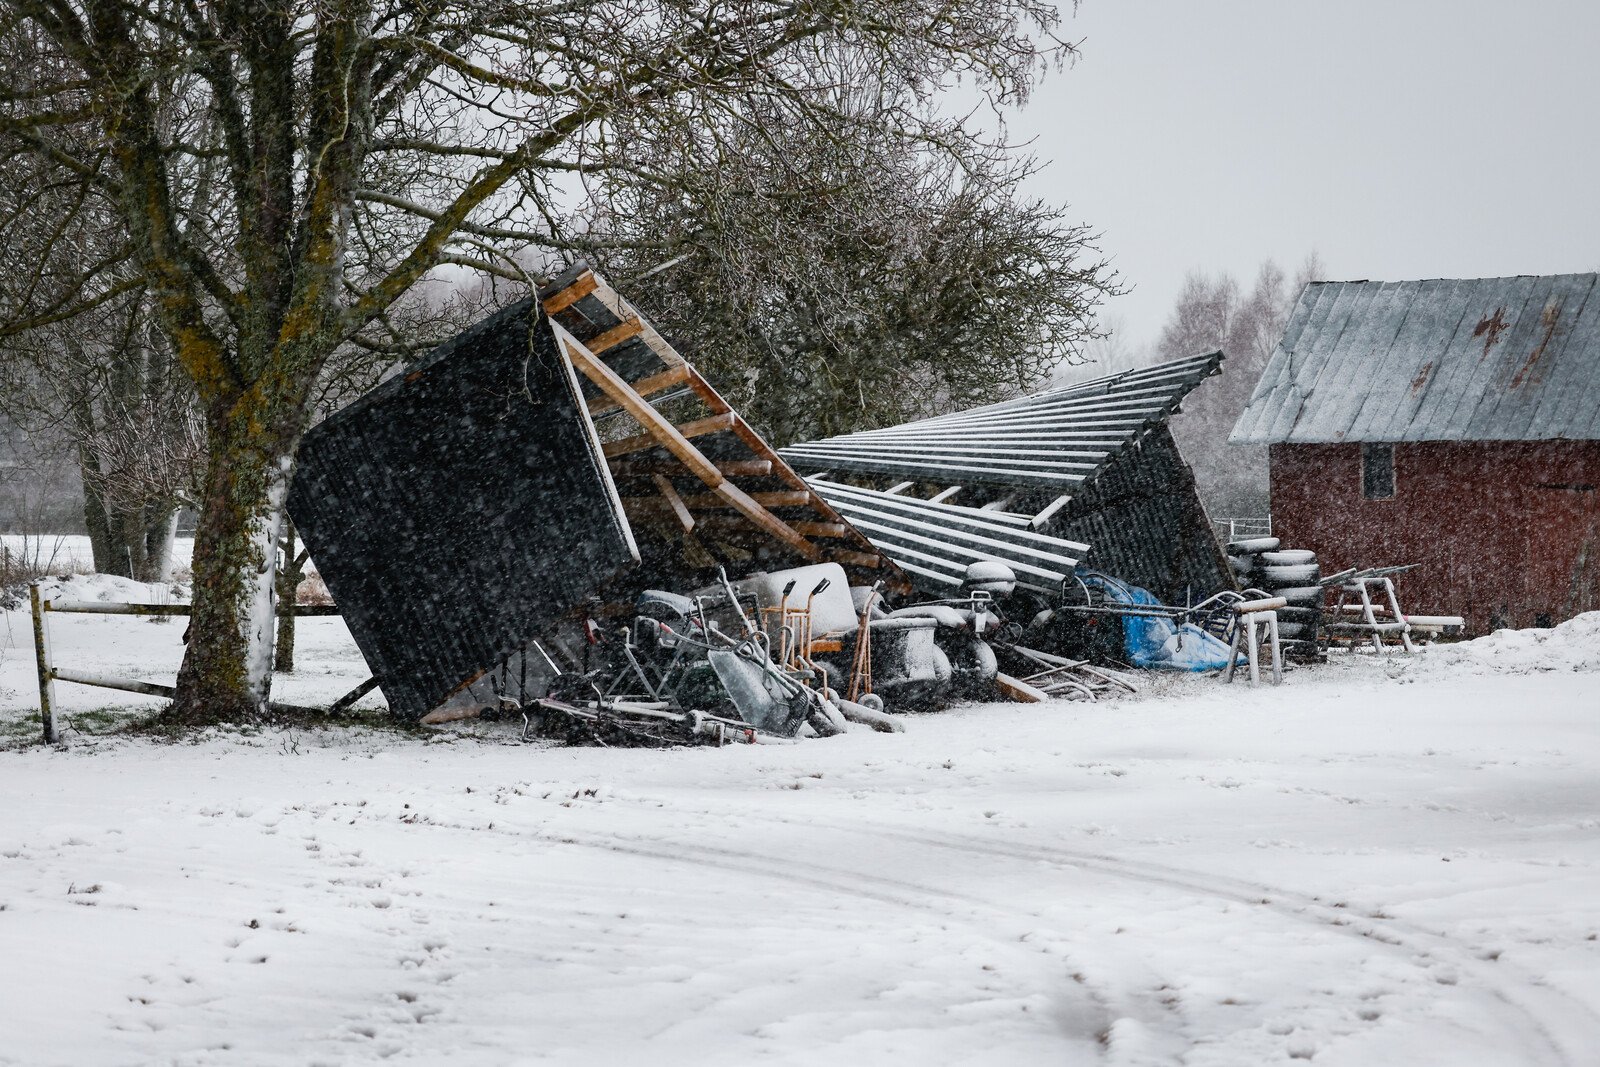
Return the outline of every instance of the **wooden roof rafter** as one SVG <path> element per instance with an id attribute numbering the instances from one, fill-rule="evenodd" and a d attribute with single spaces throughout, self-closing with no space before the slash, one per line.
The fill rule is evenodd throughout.
<path id="1" fill-rule="evenodd" d="M 694 539 L 697 557 L 712 541 L 748 551 L 775 542 L 803 561 L 837 561 L 853 572 L 852 582 L 882 577 L 898 588 L 910 587 L 896 565 L 819 495 L 636 310 L 598 275 L 580 263 L 539 293 L 562 354 L 591 387 L 585 390 L 590 418 L 626 415 L 639 431 L 605 441 L 601 448 L 627 511 L 659 535 L 678 539 L 687 553 Z M 671 408 L 671 417 L 659 407 L 667 400 L 688 397 Z"/>

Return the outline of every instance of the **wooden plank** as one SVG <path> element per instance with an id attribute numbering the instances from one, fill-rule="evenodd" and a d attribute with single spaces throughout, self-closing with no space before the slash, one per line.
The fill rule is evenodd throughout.
<path id="1" fill-rule="evenodd" d="M 751 498 L 764 506 L 771 507 L 804 506 L 810 502 L 812 494 L 807 491 L 791 490 L 750 493 Z M 712 494 L 701 494 L 686 498 L 686 502 L 693 508 L 711 508 L 727 506 L 726 501 Z"/>
<path id="2" fill-rule="evenodd" d="M 638 316 L 634 314 L 620 324 L 604 331 L 585 342 L 590 351 L 598 355 L 639 335 L 642 331 L 642 323 Z"/>
<path id="3" fill-rule="evenodd" d="M 810 497 L 808 493 L 787 490 L 767 492 L 754 492 L 749 494 L 752 499 L 768 508 L 802 506 L 809 503 Z M 731 507 L 725 499 L 713 493 L 683 495 L 682 499 L 691 510 L 706 510 Z M 638 505 L 648 506 L 664 503 L 655 497 L 624 497 L 624 504 L 629 506 Z"/>
<path id="4" fill-rule="evenodd" d="M 698 450 L 678 428 L 640 396 L 613 370 L 557 324 L 552 323 L 557 335 L 573 364 L 638 421 L 645 430 L 715 493 L 728 501 L 733 508 L 754 524 L 809 559 L 820 559 L 819 549 L 726 478 L 719 467 Z M 770 461 L 757 461 L 763 475 L 772 469 Z"/>
<path id="5" fill-rule="evenodd" d="M 573 365 L 629 414 L 696 477 L 714 490 L 724 482 L 724 475 L 664 416 L 657 411 L 612 369 L 557 323 L 551 323 Z"/>
<path id="6" fill-rule="evenodd" d="M 815 561 L 821 558 L 820 550 L 792 528 L 756 502 L 732 481 L 723 481 L 713 487 L 713 491 L 727 500 L 741 514 L 774 537 L 789 545 L 806 558 Z"/>
<path id="7" fill-rule="evenodd" d="M 953 497 L 961 491 L 964 487 L 963 485 L 954 485 L 946 488 L 928 499 L 928 503 L 938 503 L 943 502 Z"/>
<path id="8" fill-rule="evenodd" d="M 631 459 L 624 457 L 615 462 L 611 468 L 615 477 L 646 477 L 656 474 L 674 475 L 683 473 L 682 465 L 673 461 L 653 458 Z M 765 476 L 772 473 L 772 465 L 764 460 L 715 461 L 712 465 L 723 477 Z"/>
<path id="9" fill-rule="evenodd" d="M 671 508 L 685 532 L 693 530 L 695 523 L 695 519 L 669 479 L 661 475 L 654 475 L 652 480 L 660 491 L 662 496 Z"/>
<path id="10" fill-rule="evenodd" d="M 827 555 L 828 559 L 841 563 L 871 569 L 880 567 L 884 559 L 881 555 L 862 553 L 839 549 L 830 549 Z"/>
<path id="11" fill-rule="evenodd" d="M 846 524 L 840 523 L 805 521 L 795 521 L 790 524 L 796 531 L 809 537 L 842 538 L 849 536 L 853 528 Z"/>
<path id="12" fill-rule="evenodd" d="M 1047 701 L 1050 697 L 1039 688 L 1004 673 L 997 673 L 995 679 L 997 687 L 1004 696 L 1016 701 L 1034 703 Z"/>
<path id="13" fill-rule="evenodd" d="M 689 381 L 689 370 L 685 364 L 676 364 L 659 373 L 642 379 L 632 384 L 633 391 L 642 397 L 648 397 Z M 622 406 L 608 396 L 603 396 L 590 403 L 589 408 L 591 417 L 606 413 Z"/>
<path id="14" fill-rule="evenodd" d="M 655 435 L 646 433 L 605 443 L 602 447 L 603 454 L 609 458 L 646 450 L 661 443 Z M 734 418 L 731 414 L 721 414 L 679 425 L 678 429 L 685 438 L 693 438 L 731 428 Z"/>
<path id="15" fill-rule="evenodd" d="M 892 486 L 886 490 L 884 490 L 887 494 L 894 495 L 900 494 L 913 487 L 916 483 L 912 481 L 902 481 Z"/>
<path id="16" fill-rule="evenodd" d="M 568 308 L 578 301 L 594 292 L 598 285 L 598 280 L 591 270 L 580 276 L 570 285 L 542 301 L 546 314 L 552 316 Z"/>

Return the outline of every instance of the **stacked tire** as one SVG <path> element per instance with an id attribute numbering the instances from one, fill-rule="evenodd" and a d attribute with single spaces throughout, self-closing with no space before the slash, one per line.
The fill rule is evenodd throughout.
<path id="1" fill-rule="evenodd" d="M 1325 594 L 1319 583 L 1322 575 L 1315 553 L 1309 550 L 1283 549 L 1278 538 L 1262 537 L 1230 542 L 1227 547 L 1229 560 L 1241 588 L 1259 590 L 1270 596 L 1281 596 L 1289 602 L 1287 607 L 1278 609 L 1280 638 L 1288 654 L 1297 659 L 1315 659 L 1318 655 L 1318 631 Z"/>

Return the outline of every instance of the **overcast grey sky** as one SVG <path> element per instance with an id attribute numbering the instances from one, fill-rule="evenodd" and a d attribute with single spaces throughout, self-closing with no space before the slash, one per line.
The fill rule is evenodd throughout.
<path id="1" fill-rule="evenodd" d="M 1104 232 L 1103 247 L 1136 291 L 1110 305 L 1136 345 L 1154 340 L 1187 271 L 1226 268 L 1247 283 L 1261 259 L 1273 257 L 1290 270 L 1315 248 L 1332 278 L 1469 277 L 1600 270 L 1600 1 L 1326 0 L 1318 3 L 1260 0 L 1084 0 L 1066 33 L 1083 39 L 1083 57 L 1073 68 L 1047 78 L 1026 109 L 1010 118 L 1012 135 L 1036 138 L 1034 151 L 1051 162 L 1033 189 Z"/>

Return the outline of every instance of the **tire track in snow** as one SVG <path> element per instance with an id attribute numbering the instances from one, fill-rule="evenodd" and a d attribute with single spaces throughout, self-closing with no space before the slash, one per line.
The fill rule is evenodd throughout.
<path id="1" fill-rule="evenodd" d="M 1390 917 L 1363 915 L 1341 903 L 1286 888 L 1152 862 L 1048 845 L 1007 845 L 965 835 L 899 830 L 819 819 L 793 820 L 753 815 L 773 822 L 817 827 L 957 851 L 1030 862 L 1047 859 L 1129 881 L 1160 886 L 1263 908 L 1287 917 L 1447 963 L 1471 974 L 1478 985 L 1502 1004 L 1528 1021 L 1539 1040 L 1563 1065 L 1587 1067 L 1600 1043 L 1600 1017 L 1586 1004 L 1513 965 L 1484 961 L 1477 951 L 1448 935 Z M 1582 1019 L 1582 1034 L 1569 1041 L 1557 1036 L 1552 1019 L 1562 1020 L 1562 1029 L 1578 1029 L 1571 1024 Z M 1507 971 L 1516 974 L 1517 982 L 1508 985 L 1503 978 Z"/>

